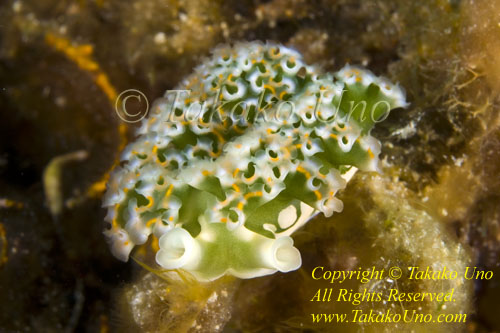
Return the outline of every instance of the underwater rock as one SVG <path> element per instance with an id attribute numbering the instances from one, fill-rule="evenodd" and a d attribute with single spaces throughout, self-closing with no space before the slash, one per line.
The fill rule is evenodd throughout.
<path id="1" fill-rule="evenodd" d="M 167 274 L 163 273 L 159 276 L 153 272 L 146 272 L 133 283 L 124 288 L 118 301 L 120 306 L 120 331 L 129 332 L 178 332 L 221 332 L 230 318 L 233 304 L 231 300 L 238 283 L 233 279 L 222 279 L 212 283 L 202 284 L 184 275 L 173 273 Z"/>
<path id="2" fill-rule="evenodd" d="M 337 326 L 327 327 L 309 326 L 310 300 L 319 287 L 309 275 L 317 265 L 346 271 L 377 264 L 386 267 L 381 258 L 404 264 L 440 260 L 447 265 L 469 248 L 452 266 L 460 269 L 467 260 L 483 269 L 494 270 L 495 280 L 475 283 L 473 294 L 467 284 L 457 289 L 471 331 L 498 331 L 498 258 L 500 251 L 498 189 L 498 56 L 498 1 L 449 0 L 406 2 L 394 0 L 295 0 L 219 2 L 210 0 L 176 1 L 108 1 L 11 0 L 0 2 L 0 129 L 0 295 L 0 331 L 88 331 L 159 330 L 186 322 L 192 330 L 200 326 L 219 331 L 225 322 L 227 330 L 266 330 L 270 331 L 339 330 Z M 382 181 L 367 180 L 366 187 L 355 177 L 339 197 L 344 203 L 344 212 L 327 219 L 317 216 L 312 223 L 293 233 L 295 247 L 301 252 L 302 268 L 293 272 L 246 280 L 208 307 L 202 304 L 211 294 L 195 287 L 190 294 L 182 294 L 187 285 L 165 280 L 137 265 L 124 265 L 111 256 L 101 234 L 105 211 L 99 207 L 108 171 L 126 142 L 127 125 L 115 115 L 113 93 L 130 88 L 140 89 L 148 97 L 158 96 L 175 85 L 221 41 L 272 40 L 300 51 L 307 63 L 316 63 L 332 73 L 348 63 L 360 64 L 405 86 L 411 107 L 402 112 L 394 112 L 371 133 L 383 143 L 380 158 L 384 165 Z M 61 177 L 64 206 L 57 223 L 50 217 L 43 191 L 43 171 L 52 158 L 83 149 L 90 155 L 86 161 L 65 166 Z M 159 249 L 158 239 L 151 238 L 133 253 L 138 261 L 156 265 L 154 255 Z M 436 255 L 412 243 L 421 236 L 428 225 L 436 237 Z M 415 285 L 401 279 L 398 284 L 402 291 L 417 289 L 440 290 L 435 284 Z M 178 306 L 189 306 L 192 299 L 197 310 L 184 317 Z M 385 223 L 387 213 L 402 219 L 402 224 Z M 346 284 L 354 292 L 364 292 L 366 285 Z M 353 304 L 335 304 L 334 310 L 353 310 Z M 339 329 L 357 331 L 368 328 L 347 324 Z M 462 325 L 442 326 L 441 331 L 467 329 Z M 416 194 L 403 193 L 390 186 L 405 186 Z M 143 292 L 142 304 L 134 305 L 135 293 Z M 379 193 L 389 193 L 389 199 L 375 201 Z M 419 217 L 413 227 L 404 217 Z M 382 282 L 383 293 L 395 283 Z M 431 304 L 423 301 L 422 308 L 434 311 Z M 140 323 L 135 317 L 159 319 Z M 389 203 L 405 208 L 396 213 Z M 378 311 L 394 310 L 379 304 Z M 331 312 L 333 307 L 326 306 L 320 310 Z M 442 254 L 452 245 L 449 256 Z"/>

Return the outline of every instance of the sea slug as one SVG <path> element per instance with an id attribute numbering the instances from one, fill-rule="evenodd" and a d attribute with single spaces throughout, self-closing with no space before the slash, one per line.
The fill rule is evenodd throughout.
<path id="1" fill-rule="evenodd" d="M 184 269 L 201 281 L 213 280 L 225 274 L 246 278 L 295 270 L 301 266 L 301 257 L 290 235 L 319 211 L 328 216 L 343 209 L 342 202 L 335 197 L 355 170 L 378 171 L 380 142 L 369 134 L 374 124 L 385 119 L 391 109 L 407 106 L 404 93 L 400 87 L 363 69 L 347 65 L 335 74 L 325 73 L 318 67 L 305 64 L 299 52 L 275 43 L 247 42 L 216 48 L 211 56 L 177 87 L 177 91 L 168 91 L 163 99 L 158 100 L 139 128 L 137 139 L 126 147 L 121 157 L 122 163 L 111 175 L 104 201 L 108 211 L 106 219 L 110 226 L 105 232 L 115 256 L 126 262 L 135 245 L 144 244 L 152 234 L 159 239 L 159 250 L 156 254 L 156 262 L 165 269 Z"/>

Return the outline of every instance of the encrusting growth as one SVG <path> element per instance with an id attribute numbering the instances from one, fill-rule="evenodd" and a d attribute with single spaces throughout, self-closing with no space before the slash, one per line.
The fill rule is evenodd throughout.
<path id="1" fill-rule="evenodd" d="M 144 244 L 152 233 L 159 238 L 159 250 L 156 255 L 156 262 L 165 269 L 185 269 L 201 281 L 213 280 L 225 274 L 248 278 L 298 269 L 302 259 L 290 235 L 319 211 L 328 216 L 343 209 L 342 202 L 334 197 L 356 170 L 377 171 L 380 143 L 369 133 L 375 123 L 383 120 L 391 109 L 406 106 L 404 93 L 398 86 L 363 69 L 347 66 L 335 74 L 323 73 L 319 68 L 305 64 L 298 52 L 277 44 L 252 42 L 216 48 L 212 57 L 196 68 L 194 73 L 156 103 L 138 131 L 138 138 L 125 149 L 122 155 L 123 166 L 115 169 L 110 178 L 104 204 L 108 209 L 109 230 L 105 231 L 115 257 L 126 261 L 135 245 Z"/>

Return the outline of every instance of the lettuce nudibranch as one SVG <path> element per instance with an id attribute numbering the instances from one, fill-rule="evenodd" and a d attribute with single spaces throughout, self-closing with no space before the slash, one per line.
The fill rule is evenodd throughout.
<path id="1" fill-rule="evenodd" d="M 342 210 L 342 202 L 335 197 L 355 170 L 378 171 L 380 143 L 369 133 L 374 124 L 386 118 L 391 109 L 406 106 L 404 92 L 398 86 L 363 69 L 347 66 L 334 74 L 322 72 L 320 68 L 305 64 L 298 52 L 278 44 L 249 42 L 215 48 L 212 57 L 201 65 L 173 91 L 166 92 L 164 98 L 158 100 L 138 130 L 138 138 L 123 151 L 121 165 L 112 172 L 104 200 L 110 227 L 105 233 L 109 240 L 113 255 L 126 262 L 135 245 L 144 244 L 152 234 L 159 239 L 159 249 L 156 255 L 157 264 L 166 269 L 185 269 L 201 281 L 213 280 L 225 274 L 246 278 L 295 270 L 301 266 L 301 257 L 290 235 L 319 211 L 327 217 Z"/>

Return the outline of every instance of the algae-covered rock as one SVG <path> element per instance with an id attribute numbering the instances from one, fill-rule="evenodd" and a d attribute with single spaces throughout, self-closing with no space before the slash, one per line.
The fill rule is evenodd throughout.
<path id="1" fill-rule="evenodd" d="M 233 304 L 232 299 L 234 291 L 238 284 L 237 280 L 224 278 L 210 284 L 201 284 L 191 276 L 180 273 L 156 274 L 149 272 L 141 276 L 135 283 L 124 288 L 119 299 L 121 322 L 119 326 L 120 331 L 129 332 L 221 332 L 230 318 Z"/>
<path id="2" fill-rule="evenodd" d="M 500 231 L 499 190 L 499 100 L 498 29 L 500 1 L 426 0 L 415 2 L 388 0 L 157 1 L 153 0 L 115 1 L 8 0 L 0 3 L 0 241 L 0 331 L 12 332 L 95 331 L 108 332 L 215 331 L 418 331 L 498 331 Z M 135 126 L 122 122 L 114 110 L 115 97 L 123 90 L 133 88 L 142 91 L 151 101 L 176 85 L 219 44 L 256 40 L 277 42 L 302 53 L 306 62 L 321 65 L 325 72 L 335 72 L 346 64 L 366 66 L 378 76 L 385 76 L 405 89 L 410 106 L 403 112 L 394 112 L 370 134 L 382 141 L 381 158 L 383 165 L 380 175 L 357 175 L 339 196 L 344 203 L 344 211 L 329 218 L 317 217 L 292 236 L 302 255 L 303 267 L 295 272 L 232 282 L 224 280 L 204 284 L 134 263 L 124 264 L 112 258 L 102 234 L 105 212 L 100 205 L 110 168 L 119 163 L 118 158 Z M 428 314 L 467 314 L 466 323 L 369 323 L 313 324 L 311 314 L 351 313 L 355 310 L 402 314 L 405 310 Z M 324 271 L 354 272 L 374 268 L 388 273 L 391 267 L 416 267 L 457 272 L 457 279 L 411 281 L 404 270 L 400 279 L 386 277 L 363 283 L 354 278 L 341 284 L 313 278 L 313 269 L 324 266 Z M 326 288 L 334 296 L 368 292 L 388 297 L 392 290 L 408 293 L 453 293 L 453 301 L 385 302 L 317 301 L 316 294 Z M 158 244 L 151 240 L 138 249 L 135 258 L 139 263 L 153 263 Z M 462 280 L 466 266 L 494 274 L 490 280 Z M 52 170 L 53 162 L 79 151 L 88 158 L 74 159 Z M 44 182 L 44 169 L 51 176 Z"/>

